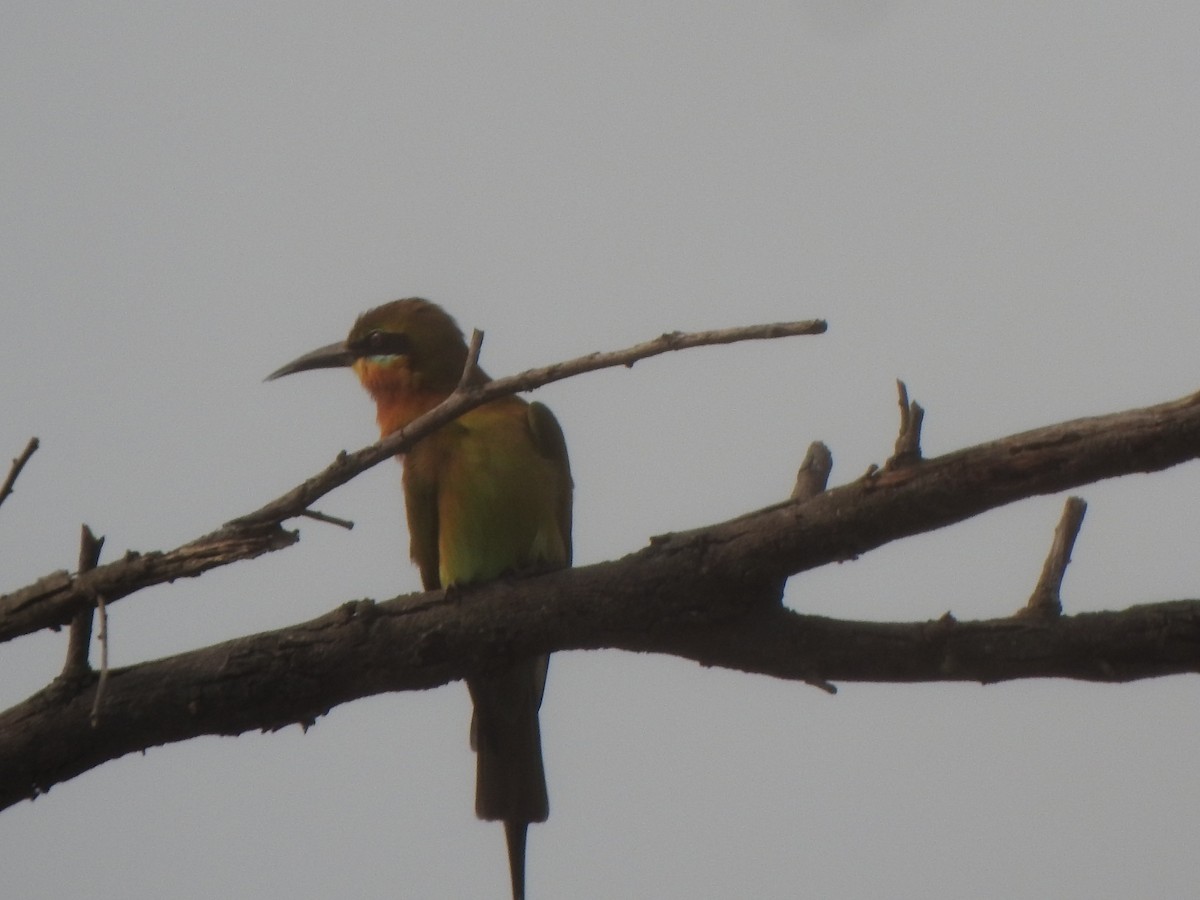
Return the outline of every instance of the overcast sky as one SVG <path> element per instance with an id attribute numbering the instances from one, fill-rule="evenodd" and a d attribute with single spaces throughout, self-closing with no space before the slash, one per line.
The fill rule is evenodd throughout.
<path id="1" fill-rule="evenodd" d="M 249 510 L 375 437 L 374 408 L 348 372 L 315 373 L 264 385 L 262 376 L 304 351 L 342 337 L 359 311 L 398 296 L 426 295 L 487 334 L 482 363 L 494 375 L 681 330 L 823 316 L 828 335 L 681 353 L 540 390 L 565 427 L 576 480 L 575 561 L 592 564 L 641 548 L 651 535 L 718 521 L 784 498 L 810 440 L 831 445 L 838 484 L 886 458 L 896 431 L 895 378 L 926 406 L 925 450 L 932 455 L 1054 421 L 1163 401 L 1197 389 L 1200 322 L 1200 12 L 1194 3 L 770 1 L 759 3 L 4 4 L 0 57 L 0 462 L 37 434 L 43 443 L 0 513 L 0 593 L 75 562 L 80 522 L 107 536 L 105 556 L 173 547 Z M 840 694 L 654 657 L 599 651 L 555 656 L 542 715 L 552 817 L 529 834 L 529 898 L 1106 898 L 1191 896 L 1199 880 L 1198 681 L 1180 677 L 1138 684 L 842 685 Z M 310 730 L 193 741 L 114 761 L 0 815 L 0 885 L 13 898 L 505 898 L 508 886 L 501 828 L 475 821 L 466 689 L 456 684 L 429 693 L 380 696 L 337 708 Z M 297 547 L 121 601 L 111 612 L 112 662 L 123 665 L 314 617 L 350 599 L 414 591 L 396 466 L 388 462 L 321 501 L 321 510 L 356 521 L 353 532 L 304 521 Z M 887 621 L 1005 616 L 1023 603 L 1038 574 L 1064 498 L 1031 500 L 791 581 L 787 602 L 798 611 Z M 1197 595 L 1200 470 L 1194 466 L 1085 488 L 1089 511 L 1064 588 L 1069 612 Z M 66 635 L 49 633 L 0 646 L 0 704 L 17 703 L 60 670 Z"/>

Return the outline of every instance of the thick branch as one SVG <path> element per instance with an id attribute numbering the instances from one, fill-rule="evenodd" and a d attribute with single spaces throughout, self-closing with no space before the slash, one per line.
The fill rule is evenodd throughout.
<path id="1" fill-rule="evenodd" d="M 1055 493 L 1120 475 L 1161 470 L 1200 457 L 1200 393 L 1165 404 L 1103 416 L 1080 419 L 1030 431 L 891 470 L 877 471 L 851 484 L 831 489 L 804 503 L 782 503 L 720 525 L 656 539 L 678 546 L 696 542 L 708 548 L 704 564 L 722 571 L 746 571 L 781 578 L 831 562 L 849 559 L 896 539 L 944 527 L 1026 497 Z"/>
<path id="2" fill-rule="evenodd" d="M 688 561 L 658 554 L 638 584 L 630 584 L 627 566 L 617 561 L 522 581 L 498 582 L 459 592 L 448 602 L 440 592 L 403 597 L 385 603 L 355 602 L 310 622 L 111 672 L 103 717 L 95 729 L 89 719 L 96 683 L 61 680 L 0 716 L 0 809 L 126 753 L 207 734 L 231 734 L 310 723 L 338 703 L 380 692 L 434 687 L 525 653 L 606 647 L 671 653 L 700 662 L 803 681 L 999 681 L 1013 678 L 1056 677 L 1117 681 L 1194 671 L 1200 666 L 1200 600 L 1148 605 L 1117 613 L 1096 613 L 1052 619 L 1016 618 L 979 622 L 870 623 L 797 615 L 777 605 L 778 586 L 739 585 L 704 575 Z"/>
<path id="3" fill-rule="evenodd" d="M 781 608 L 763 610 L 746 617 L 656 643 L 651 649 L 689 658 L 701 663 L 794 680 L 897 682 L 967 681 L 989 683 L 1028 678 L 1060 678 L 1104 682 L 1120 682 L 1200 671 L 1200 599 L 1135 606 L 1120 612 L 1096 612 L 1053 618 L 1019 617 L 961 623 L 948 616 L 924 623 L 856 622 L 800 615 Z"/>

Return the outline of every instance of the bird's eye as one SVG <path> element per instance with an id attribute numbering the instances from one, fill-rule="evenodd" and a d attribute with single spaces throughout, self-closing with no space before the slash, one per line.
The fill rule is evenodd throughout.
<path id="1" fill-rule="evenodd" d="M 360 348 L 362 355 L 371 356 L 396 356 L 408 354 L 410 347 L 407 335 L 377 329 L 370 332 L 360 341 Z"/>

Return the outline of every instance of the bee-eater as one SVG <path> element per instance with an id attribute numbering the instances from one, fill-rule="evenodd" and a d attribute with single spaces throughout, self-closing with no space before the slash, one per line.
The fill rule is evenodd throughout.
<path id="1" fill-rule="evenodd" d="M 403 456 L 403 481 L 411 554 L 427 590 L 484 582 L 508 574 L 522 574 L 567 567 L 571 562 L 572 483 L 564 435 L 554 415 L 544 405 L 509 396 L 479 406 L 420 441 Z M 388 303 L 360 315 L 345 341 L 307 353 L 271 374 L 269 379 L 309 369 L 350 366 L 376 403 L 378 424 L 384 437 L 402 428 L 443 401 L 459 384 L 469 352 L 457 323 L 436 304 L 413 297 Z M 538 716 L 547 670 L 547 655 L 513 662 L 466 680 L 474 706 L 470 735 L 477 756 L 476 815 L 505 823 L 513 898 L 524 898 L 524 859 L 527 823 L 547 820 L 548 800 L 542 759 Z M 478 370 L 476 384 L 488 378 Z"/>

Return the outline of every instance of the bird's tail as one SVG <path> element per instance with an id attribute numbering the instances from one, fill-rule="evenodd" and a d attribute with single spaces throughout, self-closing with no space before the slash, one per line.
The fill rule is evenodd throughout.
<path id="1" fill-rule="evenodd" d="M 476 815 L 485 820 L 504 820 L 514 899 L 524 898 L 524 860 L 527 823 L 546 821 L 548 814 L 548 799 L 541 749 L 538 715 L 545 678 L 547 657 L 539 657 L 520 661 L 507 668 L 468 681 L 474 705 L 470 742 L 477 753 Z"/>
<path id="2" fill-rule="evenodd" d="M 505 831 L 509 862 L 511 883 L 513 900 L 525 900 L 525 887 L 524 868 L 526 837 L 528 823 L 520 821 L 505 821 Z"/>

